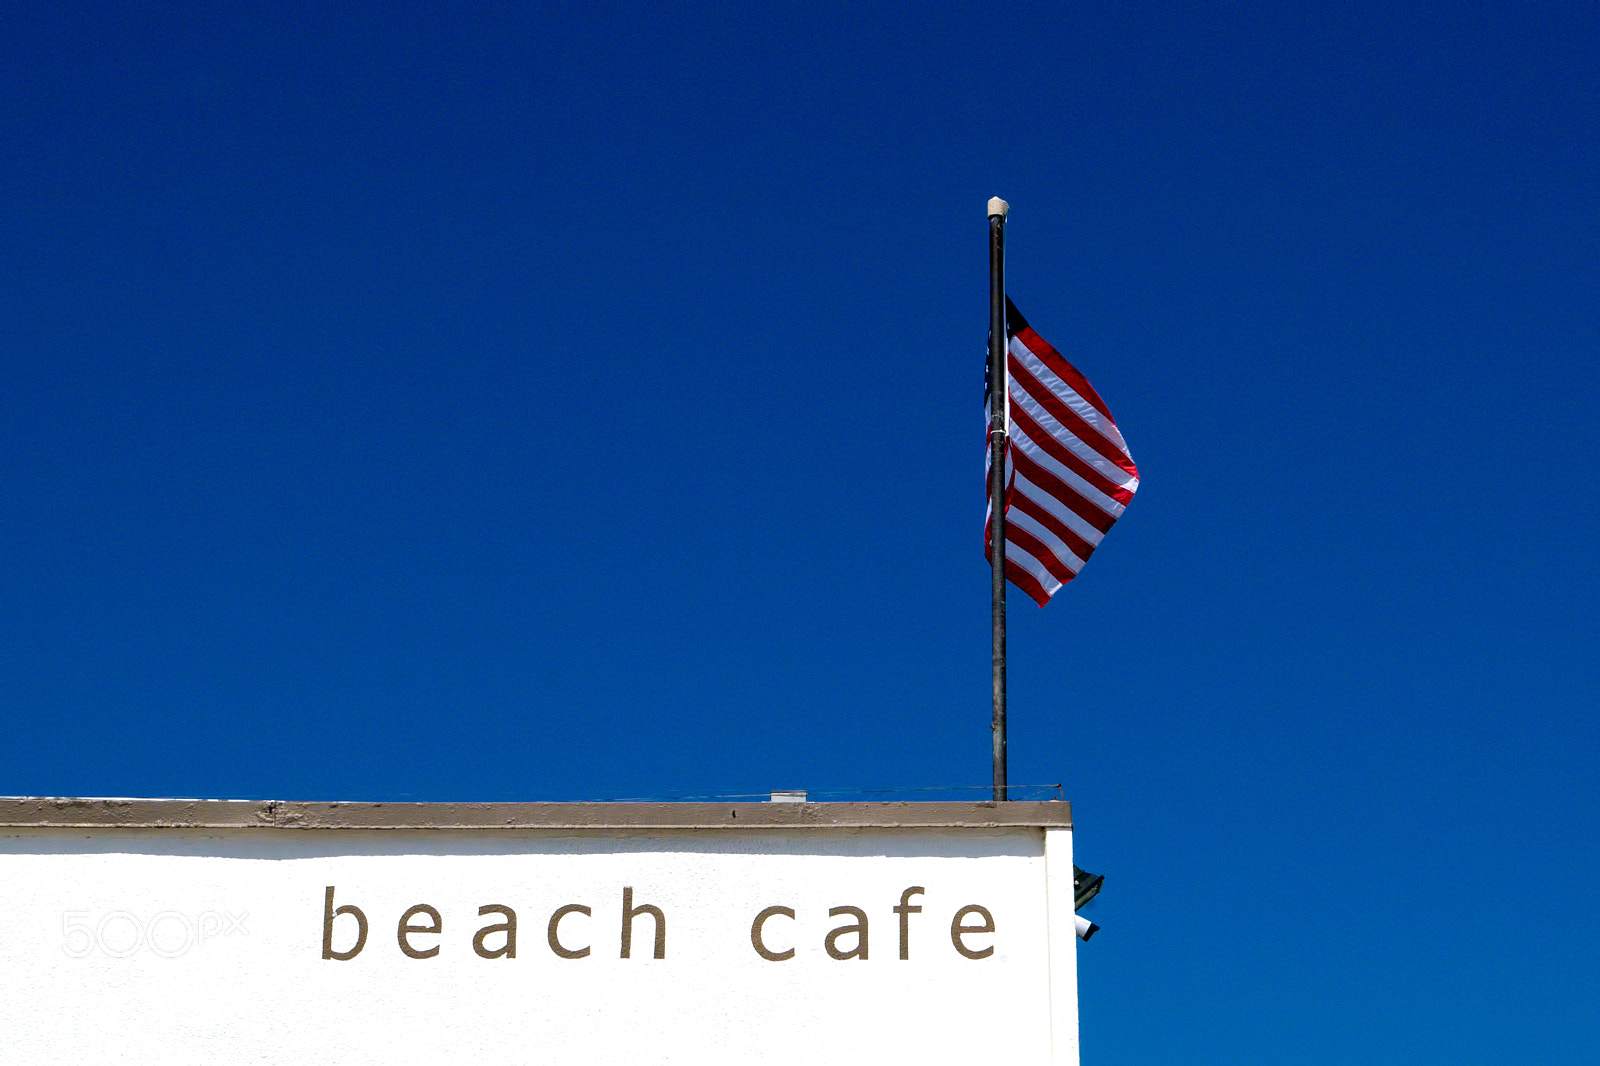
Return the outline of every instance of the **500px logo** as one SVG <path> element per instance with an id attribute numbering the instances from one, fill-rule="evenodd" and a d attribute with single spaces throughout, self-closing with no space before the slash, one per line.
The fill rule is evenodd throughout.
<path id="1" fill-rule="evenodd" d="M 64 912 L 62 924 L 62 949 L 69 957 L 82 958 L 97 952 L 113 958 L 127 958 L 145 949 L 162 958 L 175 958 L 208 941 L 222 936 L 249 935 L 244 924 L 249 912 L 205 911 L 194 917 L 175 910 L 157 912 L 147 920 L 130 911 L 118 910 L 98 915 L 85 911 Z"/>

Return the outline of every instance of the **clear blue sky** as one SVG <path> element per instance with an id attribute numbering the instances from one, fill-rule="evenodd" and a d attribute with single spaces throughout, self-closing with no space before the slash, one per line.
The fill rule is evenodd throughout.
<path id="1" fill-rule="evenodd" d="M 0 23 L 0 793 L 385 799 L 599 799 L 987 783 L 989 575 L 981 551 L 987 197 L 1010 200 L 1009 289 L 1028 319 L 1086 373 L 1116 413 L 1144 479 L 1138 497 L 1080 578 L 1043 611 L 1012 595 L 1012 781 L 1065 784 L 1082 864 L 1108 877 L 1093 914 L 1106 930 L 1081 952 L 1086 1063 L 1596 1062 L 1600 1054 L 1596 551 L 1600 288 L 1600 10 L 1593 2 L 1388 4 L 1080 2 L 1031 5 L 6 4 Z"/>

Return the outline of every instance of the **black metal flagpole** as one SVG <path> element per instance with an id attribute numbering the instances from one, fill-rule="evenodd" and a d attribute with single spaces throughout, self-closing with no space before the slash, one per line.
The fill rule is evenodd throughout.
<path id="1" fill-rule="evenodd" d="M 990 306 L 989 357 L 990 403 L 989 441 L 992 580 L 993 789 L 995 802 L 1007 801 L 1006 667 L 1006 592 L 1005 458 L 1008 427 L 1008 378 L 1006 362 L 1007 346 L 1004 277 L 1004 227 L 1009 205 L 997 197 L 988 200 L 990 264 Z"/>

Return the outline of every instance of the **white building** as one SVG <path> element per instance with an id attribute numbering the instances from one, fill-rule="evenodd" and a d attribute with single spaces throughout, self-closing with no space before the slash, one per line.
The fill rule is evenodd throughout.
<path id="1" fill-rule="evenodd" d="M 653 1063 L 992 1062 L 1077 1064 L 1078 1036 L 1070 805 L 1062 802 L 954 803 L 389 804 L 158 800 L 0 799 L 0 1030 L 7 1061 L 110 1063 Z"/>

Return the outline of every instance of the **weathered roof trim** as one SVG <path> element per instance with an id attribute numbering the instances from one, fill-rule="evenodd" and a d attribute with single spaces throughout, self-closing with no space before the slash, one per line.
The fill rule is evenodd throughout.
<path id="1" fill-rule="evenodd" d="M 0 798 L 0 828 L 403 830 L 658 830 L 1072 827 L 1070 802 L 1058 801 L 966 802 L 637 803 L 489 802 L 336 802 L 167 799 L 59 798 Z"/>

